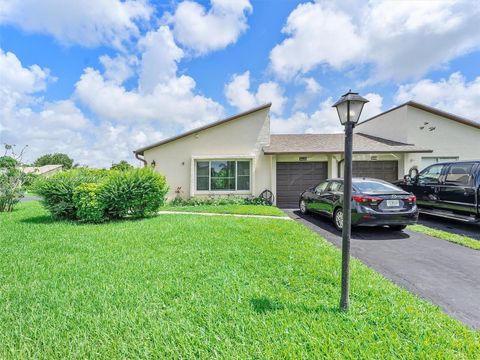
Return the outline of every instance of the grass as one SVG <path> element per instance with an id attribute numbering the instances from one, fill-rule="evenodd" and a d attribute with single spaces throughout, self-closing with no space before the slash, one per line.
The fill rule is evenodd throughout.
<path id="1" fill-rule="evenodd" d="M 219 205 L 215 206 L 207 205 L 201 205 L 199 206 L 167 206 L 162 208 L 161 210 L 175 211 L 192 212 L 218 213 L 229 214 L 239 214 L 246 215 L 244 214 L 255 215 L 282 216 L 287 216 L 284 212 L 278 208 L 273 206 L 249 205 Z"/>
<path id="2" fill-rule="evenodd" d="M 36 202 L 22 203 L 14 213 L 0 214 L 0 359 L 40 358 L 207 358 L 230 359 L 259 358 L 316 358 L 475 359 L 480 352 L 480 333 L 469 329 L 446 315 L 437 307 L 396 286 L 353 258 L 351 265 L 351 310 L 347 313 L 338 312 L 341 255 L 339 250 L 297 222 L 252 218 L 233 218 L 167 215 L 142 220 L 117 222 L 99 225 L 80 225 L 68 222 L 54 222 Z"/>
<path id="3" fill-rule="evenodd" d="M 477 250 L 480 250 L 480 241 L 466 236 L 455 234 L 445 231 L 432 228 L 422 225 L 417 224 L 415 225 L 409 226 L 409 229 L 418 232 L 431 236 L 445 240 Z"/>

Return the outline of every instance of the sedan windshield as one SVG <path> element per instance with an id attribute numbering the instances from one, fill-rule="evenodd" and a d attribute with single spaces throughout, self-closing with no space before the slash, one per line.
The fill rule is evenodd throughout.
<path id="1" fill-rule="evenodd" d="M 404 192 L 401 189 L 391 184 L 385 182 L 366 180 L 358 180 L 353 182 L 353 186 L 358 191 L 364 193 L 381 193 Z"/>

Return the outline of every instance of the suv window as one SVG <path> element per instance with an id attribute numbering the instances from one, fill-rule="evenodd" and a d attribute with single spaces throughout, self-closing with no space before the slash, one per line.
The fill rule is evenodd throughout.
<path id="1" fill-rule="evenodd" d="M 328 182 L 324 182 L 322 183 L 321 183 L 315 187 L 315 192 L 318 193 L 325 191 L 326 187 L 327 189 Z"/>
<path id="2" fill-rule="evenodd" d="M 439 179 L 443 169 L 444 165 L 433 165 L 426 169 L 421 172 L 418 176 L 418 182 L 423 183 L 429 183 L 434 184 L 439 183 Z"/>
<path id="3" fill-rule="evenodd" d="M 451 183 L 457 185 L 462 185 L 466 186 L 470 185 L 472 177 L 472 173 L 473 163 L 468 163 L 466 164 L 452 164 L 449 169 L 446 176 L 445 182 Z"/>
<path id="4" fill-rule="evenodd" d="M 328 188 L 328 191 L 335 192 L 339 192 L 343 191 L 343 183 L 338 181 L 334 181 L 332 182 L 331 182 Z"/>

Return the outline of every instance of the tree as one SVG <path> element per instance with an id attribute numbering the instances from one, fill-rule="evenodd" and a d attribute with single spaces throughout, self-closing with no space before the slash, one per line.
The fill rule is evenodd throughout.
<path id="1" fill-rule="evenodd" d="M 12 168 L 16 167 L 19 163 L 16 159 L 10 156 L 6 155 L 0 157 L 0 168 Z"/>
<path id="2" fill-rule="evenodd" d="M 21 158 L 27 146 L 23 147 L 19 155 L 16 154 L 14 149 L 15 145 L 4 144 L 5 150 L 4 156 L 0 157 L 0 212 L 6 212 L 13 211 L 14 206 L 18 203 L 20 197 L 24 195 L 25 191 L 24 186 L 27 176 L 17 165 L 21 164 Z"/>
<path id="3" fill-rule="evenodd" d="M 53 154 L 47 154 L 40 157 L 33 163 L 33 165 L 39 167 L 39 166 L 50 165 L 62 165 L 64 169 L 68 169 L 72 168 L 74 160 L 67 155 L 62 153 L 55 153 Z"/>
<path id="4" fill-rule="evenodd" d="M 112 164 L 111 169 L 112 170 L 126 171 L 127 170 L 133 169 L 133 166 L 126 161 L 124 160 L 122 160 L 118 163 L 116 163 Z"/>

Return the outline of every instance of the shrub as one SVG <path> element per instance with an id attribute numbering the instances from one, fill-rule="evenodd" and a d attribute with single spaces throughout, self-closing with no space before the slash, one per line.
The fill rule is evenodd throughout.
<path id="1" fill-rule="evenodd" d="M 192 197 L 188 199 L 183 199 L 178 197 L 171 201 L 170 204 L 172 206 L 196 206 L 209 205 L 213 206 L 226 205 L 243 205 L 241 204 L 250 205 L 271 205 L 267 200 L 261 197 L 243 197 L 237 196 L 231 195 L 233 196 L 223 196 L 197 197 Z"/>
<path id="2" fill-rule="evenodd" d="M 99 193 L 100 201 L 104 204 L 106 215 L 112 218 L 121 218 L 126 216 L 141 217 L 155 213 L 165 202 L 165 196 L 168 190 L 165 178 L 150 168 L 143 168 L 124 171 L 114 172 L 105 180 Z"/>
<path id="3" fill-rule="evenodd" d="M 98 196 L 101 186 L 96 183 L 83 183 L 75 188 L 72 199 L 73 199 L 73 203 L 76 210 L 76 217 L 80 220 L 86 222 L 102 222 L 106 220 L 105 217 L 104 205 L 99 200 Z"/>
<path id="4" fill-rule="evenodd" d="M 84 183 L 96 183 L 103 179 L 105 175 L 97 173 L 94 171 L 82 169 L 78 169 L 58 173 L 48 178 L 40 178 L 33 184 L 33 191 L 43 197 L 43 204 L 47 210 L 51 213 L 53 217 L 61 219 L 76 219 L 77 211 L 73 199 L 73 195 L 77 187 Z"/>

